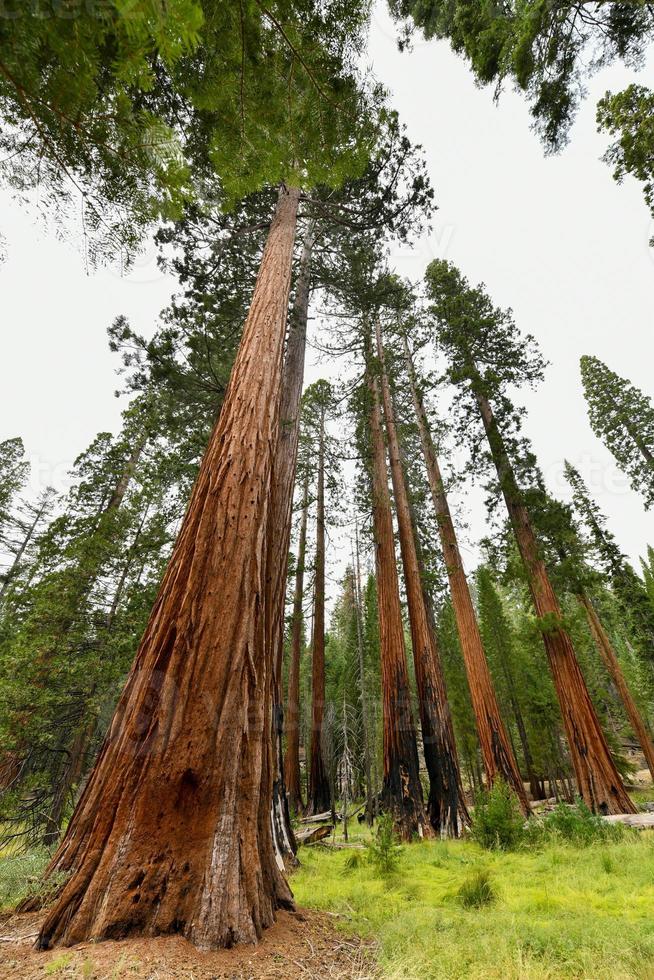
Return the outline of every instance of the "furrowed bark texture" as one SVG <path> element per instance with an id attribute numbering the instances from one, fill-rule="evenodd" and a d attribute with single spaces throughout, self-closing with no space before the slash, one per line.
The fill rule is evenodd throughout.
<path id="1" fill-rule="evenodd" d="M 264 597 L 272 463 L 278 440 L 283 351 L 299 193 L 293 189 L 281 192 L 222 411 L 211 438 L 172 557 L 132 669 L 97 762 L 49 871 L 73 871 L 43 926 L 37 943 L 40 947 L 137 934 L 182 933 L 202 949 L 256 941 L 279 907 L 293 905 L 290 890 L 275 860 L 270 821 L 274 757 L 271 737 L 274 664 L 265 644 Z"/>
<path id="2" fill-rule="evenodd" d="M 419 764 L 404 643 L 404 636 L 395 551 L 391 505 L 378 385 L 375 376 L 369 376 L 371 398 L 370 431 L 372 450 L 372 482 L 373 518 L 378 596 L 383 710 L 383 781 L 381 797 L 383 808 L 392 814 L 397 830 L 404 839 L 410 840 L 414 834 L 425 834 L 425 811 L 419 773 Z"/>
<path id="3" fill-rule="evenodd" d="M 321 416 L 318 451 L 316 542 L 314 601 L 314 618 L 312 652 L 312 723 L 307 814 L 323 813 L 331 808 L 330 785 L 324 761 L 322 742 L 325 700 L 325 447 L 324 443 L 325 429 L 325 413 L 323 408 Z"/>
<path id="4" fill-rule="evenodd" d="M 432 828 L 440 835 L 457 837 L 460 831 L 459 816 L 461 806 L 465 807 L 454 734 L 440 657 L 434 632 L 430 627 L 423 594 L 423 584 L 416 543 L 416 532 L 406 484 L 391 392 L 386 370 L 380 324 L 377 320 L 376 333 L 378 358 L 381 365 L 381 387 L 393 487 L 399 531 L 401 552 L 407 597 L 425 763 L 429 777 L 430 789 L 427 809 Z"/>
<path id="5" fill-rule="evenodd" d="M 631 693 L 611 641 L 603 625 L 592 601 L 586 593 L 582 592 L 578 596 L 578 600 L 585 610 L 592 635 L 599 653 L 624 705 L 633 731 L 642 749 L 649 770 L 654 780 L 654 747 L 652 743 L 651 736 Z"/>
<path id="6" fill-rule="evenodd" d="M 291 651 L 289 671 L 286 721 L 286 754 L 284 766 L 288 799 L 290 807 L 297 813 L 303 810 L 299 751 L 300 735 L 300 672 L 302 644 L 304 581 L 308 516 L 308 473 L 304 481 L 302 514 L 295 577 L 295 583 L 291 633 Z"/>
<path id="7" fill-rule="evenodd" d="M 266 644 L 272 652 L 274 668 L 274 707 L 273 716 L 276 766 L 274 779 L 272 821 L 274 842 L 279 861 L 295 861 L 296 846 L 292 828 L 285 782 L 283 743 L 284 718 L 283 711 L 282 671 L 284 641 L 284 619 L 288 557 L 291 535 L 293 498 L 299 434 L 299 412 L 304 373 L 311 267 L 311 256 L 314 236 L 313 225 L 309 224 L 304 237 L 284 362 L 278 444 L 273 466 L 267 578 L 265 595 L 267 631 Z"/>
<path id="8" fill-rule="evenodd" d="M 535 610 L 538 617 L 546 620 L 541 631 L 560 707 L 579 794 L 594 813 L 609 814 L 637 811 L 625 789 L 612 757 L 593 705 L 569 635 L 563 626 L 561 610 L 539 550 L 529 514 L 523 502 L 505 445 L 488 399 L 473 380 L 473 390 L 484 426 L 509 516 L 526 573 Z"/>
<path id="9" fill-rule="evenodd" d="M 529 814 L 529 807 L 520 772 L 502 719 L 484 649 L 477 619 L 466 577 L 437 456 L 407 340 L 403 338 L 404 354 L 433 503 L 436 514 L 441 544 L 446 567 L 457 628 L 486 776 L 490 786 L 499 777 L 504 779 L 517 795 L 524 813 Z"/>

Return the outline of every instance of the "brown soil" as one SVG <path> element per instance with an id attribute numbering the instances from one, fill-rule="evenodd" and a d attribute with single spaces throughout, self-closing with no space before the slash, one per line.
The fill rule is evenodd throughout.
<path id="1" fill-rule="evenodd" d="M 201 952 L 180 936 L 129 939 L 115 942 L 84 943 L 68 949 L 38 952 L 33 949 L 33 943 L 44 913 L 15 916 L 0 923 L 0 980 L 73 980 L 190 980 L 330 980 L 372 980 L 376 975 L 371 948 L 358 939 L 343 935 L 336 931 L 333 918 L 314 912 L 303 911 L 294 913 L 281 912 L 258 946 L 241 946 L 228 950 Z"/>

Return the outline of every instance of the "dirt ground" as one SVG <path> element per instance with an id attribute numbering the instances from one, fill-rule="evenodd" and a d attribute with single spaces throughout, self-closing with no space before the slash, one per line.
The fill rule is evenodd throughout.
<path id="1" fill-rule="evenodd" d="M 266 932 L 260 945 L 202 953 L 181 937 L 176 936 L 82 944 L 75 947 L 45 952 L 35 952 L 33 944 L 43 913 L 18 916 L 0 922 L 0 980 L 41 980 L 47 978 L 66 980 L 180 980 L 309 980 L 373 980 L 375 973 L 371 948 L 355 938 L 343 935 L 335 929 L 334 920 L 327 915 L 306 911 L 280 913 L 276 924 Z"/>

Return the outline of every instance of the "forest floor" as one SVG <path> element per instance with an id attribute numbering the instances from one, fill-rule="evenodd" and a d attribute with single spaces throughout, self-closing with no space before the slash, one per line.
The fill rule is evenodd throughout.
<path id="1" fill-rule="evenodd" d="M 568 977 L 583 980 L 654 980 L 654 831 L 632 831 L 624 841 L 579 846 L 555 840 L 538 847 L 511 852 L 485 851 L 471 841 L 428 841 L 404 846 L 395 872 L 380 876 L 362 852 L 312 848 L 301 851 L 301 867 L 291 880 L 298 904 L 337 914 L 341 928 L 375 941 L 380 975 L 386 980 L 557 980 Z M 479 887 L 479 873 L 491 890 L 490 901 Z M 474 903 L 467 907 L 462 895 L 467 891 Z M 361 860 L 352 859 L 353 852 L 363 854 Z"/>
<path id="2" fill-rule="evenodd" d="M 365 845 L 368 833 L 354 824 L 348 848 L 321 846 L 300 849 L 301 866 L 290 879 L 299 909 L 295 915 L 283 913 L 258 946 L 218 952 L 199 952 L 178 936 L 83 945 L 70 949 L 37 954 L 32 947 L 41 916 L 11 916 L 7 911 L 35 884 L 46 857 L 43 853 L 0 857 L 0 980 L 210 980 L 424 980 L 560 980 L 654 980 L 654 831 L 630 831 L 623 840 L 582 845 L 555 839 L 512 852 L 485 851 L 472 841 L 426 841 L 402 847 L 394 871 L 384 874 L 370 861 Z M 654 789 L 634 794 L 640 803 L 654 799 Z M 472 883 L 473 902 L 469 905 L 461 896 Z M 488 888 L 477 895 L 480 873 Z"/>
<path id="3" fill-rule="evenodd" d="M 68 949 L 39 953 L 34 951 L 33 945 L 42 914 L 15 916 L 0 922 L 0 979 L 7 980 L 167 980 L 266 980 L 318 980 L 371 980 L 376 975 L 371 963 L 371 944 L 337 931 L 330 916 L 319 912 L 303 911 L 295 914 L 280 913 L 274 926 L 268 930 L 259 945 L 212 952 L 200 952 L 181 937 L 161 937 L 153 939 L 127 939 L 119 942 L 87 943 Z"/>

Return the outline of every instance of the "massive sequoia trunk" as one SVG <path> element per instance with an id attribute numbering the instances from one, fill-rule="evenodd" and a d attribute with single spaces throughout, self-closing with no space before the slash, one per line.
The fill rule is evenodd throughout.
<path id="1" fill-rule="evenodd" d="M 649 770 L 654 780 L 654 748 L 650 734 L 630 691 L 611 641 L 589 596 L 583 590 L 577 597 L 579 602 L 585 610 L 592 636 L 599 653 L 624 705 L 633 731 L 642 749 Z"/>
<path id="2" fill-rule="evenodd" d="M 300 732 L 300 673 L 303 627 L 304 574 L 305 570 L 308 512 L 308 471 L 305 477 L 303 493 L 302 515 L 295 575 L 294 597 L 291 630 L 291 651 L 289 667 L 286 724 L 286 754 L 284 764 L 287 797 L 291 809 L 298 814 L 303 809 L 299 752 Z"/>
<path id="3" fill-rule="evenodd" d="M 316 538 L 313 635 L 312 644 L 312 722 L 307 810 L 308 814 L 323 813 L 331 808 L 330 784 L 325 765 L 323 749 L 323 730 L 325 699 L 325 410 L 323 406 L 320 413 L 318 451 Z"/>
<path id="4" fill-rule="evenodd" d="M 403 337 L 404 353 L 418 426 L 450 589 L 454 614 L 464 663 L 484 766 L 489 785 L 498 777 L 503 778 L 517 794 L 523 811 L 528 815 L 529 807 L 520 772 L 501 716 L 462 560 L 436 453 L 407 340 Z"/>
<path id="5" fill-rule="evenodd" d="M 381 670 L 383 709 L 383 781 L 381 797 L 383 808 L 392 814 L 398 833 L 408 841 L 416 834 L 422 836 L 425 831 L 425 815 L 422 788 L 419 776 L 419 763 L 404 642 L 404 635 L 394 541 L 390 494 L 377 379 L 369 374 L 370 402 L 370 431 L 372 454 L 372 497 L 379 618 Z"/>
<path id="6" fill-rule="evenodd" d="M 612 757 L 575 654 L 571 639 L 563 624 L 562 613 L 540 553 L 530 517 L 522 497 L 505 445 L 490 404 L 473 370 L 472 388 L 483 423 L 501 488 L 527 577 L 535 610 L 541 622 L 541 633 L 551 670 L 560 707 L 579 793 L 587 805 L 596 813 L 607 814 L 637 811 L 625 789 Z"/>
<path id="7" fill-rule="evenodd" d="M 378 357 L 381 365 L 381 386 L 392 481 L 393 485 L 407 598 L 425 762 L 429 777 L 428 815 L 433 829 L 440 835 L 459 836 L 459 814 L 465 821 L 467 814 L 463 794 L 452 721 L 435 633 L 431 628 L 424 599 L 422 576 L 416 544 L 416 533 L 405 480 L 391 392 L 386 370 L 380 324 L 377 320 L 376 333 Z"/>
<path id="8" fill-rule="evenodd" d="M 72 872 L 39 935 L 38 947 L 138 934 L 182 933 L 200 947 L 210 948 L 255 941 L 273 921 L 276 908 L 292 906 L 292 895 L 275 859 L 270 820 L 274 758 L 271 736 L 274 664 L 266 644 L 264 593 L 266 583 L 272 464 L 278 441 L 283 353 L 299 192 L 284 189 L 280 195 L 223 407 L 204 458 L 169 566 L 101 753 L 49 871 Z"/>
<path id="9" fill-rule="evenodd" d="M 268 547 L 268 569 L 265 597 L 267 631 L 266 643 L 270 650 L 274 667 L 274 699 L 273 720 L 275 748 L 275 769 L 272 818 L 273 836 L 278 859 L 293 861 L 296 848 L 291 822 L 285 783 L 283 748 L 283 705 L 282 672 L 284 640 L 284 616 L 288 557 L 291 533 L 293 498 L 299 434 L 299 413 L 304 371 L 311 271 L 311 259 L 314 237 L 313 223 L 309 223 L 304 238 L 284 363 L 278 443 L 273 468 Z"/>

